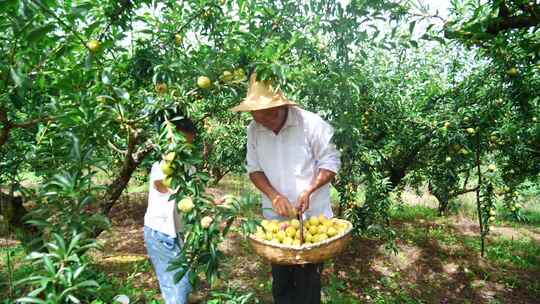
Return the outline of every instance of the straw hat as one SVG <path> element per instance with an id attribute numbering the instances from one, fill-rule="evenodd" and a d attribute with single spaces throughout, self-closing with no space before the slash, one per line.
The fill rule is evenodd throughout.
<path id="1" fill-rule="evenodd" d="M 250 82 L 246 98 L 238 105 L 232 108 L 231 111 L 236 112 L 247 112 L 265 109 L 287 105 L 297 105 L 297 104 L 287 99 L 281 90 L 273 88 L 269 81 L 257 81 L 255 72 L 250 77 Z"/>

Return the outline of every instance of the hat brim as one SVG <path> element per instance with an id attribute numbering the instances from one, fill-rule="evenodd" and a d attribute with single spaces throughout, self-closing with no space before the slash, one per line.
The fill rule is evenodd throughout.
<path id="1" fill-rule="evenodd" d="M 260 98 L 256 99 L 244 99 L 241 103 L 234 107 L 229 110 L 235 112 L 248 112 L 267 109 L 283 106 L 297 106 L 298 104 L 287 99 L 274 100 L 270 102 L 257 102 L 260 100 L 265 98 Z"/>

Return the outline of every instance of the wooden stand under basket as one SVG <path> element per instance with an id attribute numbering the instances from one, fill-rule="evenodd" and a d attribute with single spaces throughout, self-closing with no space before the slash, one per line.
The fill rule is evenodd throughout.
<path id="1" fill-rule="evenodd" d="M 347 224 L 347 228 L 341 233 L 318 243 L 299 246 L 291 246 L 273 243 L 257 239 L 253 234 L 248 237 L 251 245 L 257 254 L 274 264 L 287 265 L 296 265 L 312 263 L 319 263 L 329 259 L 338 255 L 346 248 L 352 237 L 352 224 L 346 220 L 336 219 Z"/>

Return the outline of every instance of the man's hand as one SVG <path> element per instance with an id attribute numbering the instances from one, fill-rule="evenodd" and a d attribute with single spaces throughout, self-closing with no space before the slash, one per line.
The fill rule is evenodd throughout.
<path id="1" fill-rule="evenodd" d="M 298 208 L 300 212 L 304 212 L 309 209 L 310 203 L 310 198 L 311 194 L 324 185 L 330 182 L 335 177 L 335 173 L 329 170 L 325 169 L 320 169 L 318 173 L 314 182 L 298 196 Z"/>
<path id="2" fill-rule="evenodd" d="M 215 198 L 213 199 L 213 203 L 216 205 L 222 205 L 225 201 L 225 197 L 220 197 L 222 198 Z"/>
<path id="3" fill-rule="evenodd" d="M 288 217 L 295 212 L 292 206 L 287 198 L 283 196 L 278 194 L 272 200 L 272 206 L 274 211 L 280 215 L 284 217 Z"/>
<path id="4" fill-rule="evenodd" d="M 168 188 L 163 184 L 162 180 L 155 180 L 154 182 L 154 186 L 157 191 L 163 194 L 165 194 L 169 192 L 169 188 Z"/>
<path id="5" fill-rule="evenodd" d="M 298 208 L 301 213 L 303 213 L 307 210 L 309 209 L 310 203 L 310 196 L 312 192 L 309 190 L 304 190 L 299 196 L 297 200 L 298 202 Z"/>

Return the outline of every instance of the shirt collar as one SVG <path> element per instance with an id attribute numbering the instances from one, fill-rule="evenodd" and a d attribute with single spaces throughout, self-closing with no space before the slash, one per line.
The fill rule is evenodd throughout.
<path id="1" fill-rule="evenodd" d="M 297 112 L 294 106 L 289 106 L 286 120 L 283 126 L 280 131 L 280 133 L 286 128 L 292 126 L 296 126 L 298 125 L 298 121 Z M 273 132 L 262 125 L 256 122 L 255 122 L 257 129 L 257 131 L 260 131 Z"/>

